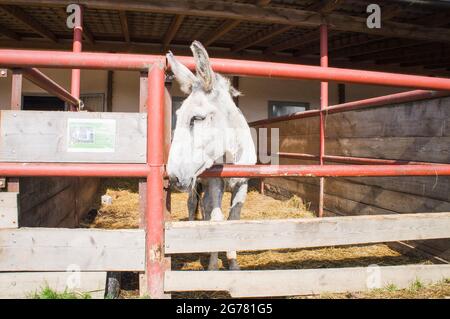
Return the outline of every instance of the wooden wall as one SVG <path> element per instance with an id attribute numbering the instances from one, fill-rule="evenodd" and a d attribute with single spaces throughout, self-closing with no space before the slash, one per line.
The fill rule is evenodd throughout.
<path id="1" fill-rule="evenodd" d="M 385 106 L 379 108 L 345 112 L 326 116 L 326 141 L 325 154 L 330 155 L 338 155 L 433 162 L 440 163 L 450 163 L 450 97 Z M 435 176 L 431 177 L 380 177 L 346 178 L 326 178 L 324 208 L 327 215 L 356 215 L 402 213 L 437 212 L 450 211 L 450 177 Z M 280 152 L 308 153 L 319 155 L 318 118 L 305 118 L 265 125 L 268 128 L 279 128 Z M 275 195 L 285 197 L 296 194 L 316 210 L 318 202 L 318 178 L 278 178 L 265 180 L 266 191 Z M 440 250 L 450 249 L 450 240 L 424 243 Z M 281 158 L 279 164 L 302 164 L 315 163 L 311 161 Z"/>
<path id="2" fill-rule="evenodd" d="M 81 218 L 93 208 L 98 200 L 97 192 L 100 182 L 100 178 L 56 177 L 37 177 L 33 178 L 20 178 L 19 207 L 19 227 L 59 227 L 70 228 L 77 227 Z"/>

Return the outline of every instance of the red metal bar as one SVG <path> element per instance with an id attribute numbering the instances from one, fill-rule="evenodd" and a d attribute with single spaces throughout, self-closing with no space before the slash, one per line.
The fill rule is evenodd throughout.
<path id="1" fill-rule="evenodd" d="M 151 169 L 145 164 L 99 164 L 85 163 L 86 164 L 77 163 L 15 163 L 5 162 L 0 164 L 0 175 L 5 176 L 72 176 L 95 177 L 144 177 L 148 175 Z"/>
<path id="2" fill-rule="evenodd" d="M 450 92 L 442 91 L 420 90 L 414 90 L 412 91 L 398 93 L 372 98 L 330 106 L 324 112 L 330 114 L 366 108 L 373 107 L 378 107 L 387 105 L 435 98 L 449 96 Z M 279 117 L 271 119 L 260 120 L 248 123 L 250 126 L 254 126 L 270 124 L 278 122 L 303 118 L 318 116 L 322 112 L 319 110 L 310 110 L 312 111 L 307 111 Z"/>
<path id="3" fill-rule="evenodd" d="M 39 70 L 35 68 L 24 68 L 26 69 L 21 69 L 22 73 L 27 79 L 48 92 L 56 96 L 62 100 L 72 105 L 79 106 L 79 99 L 71 94 L 66 90 L 54 81 Z"/>
<path id="4" fill-rule="evenodd" d="M 441 165 L 441 163 L 423 162 L 389 159 L 383 159 L 360 157 L 337 156 L 335 155 L 324 155 L 323 158 L 325 162 L 345 163 L 350 164 L 373 165 L 377 164 L 382 165 L 403 165 L 408 164 L 415 165 L 419 164 L 426 165 Z M 318 160 L 319 156 L 311 154 L 300 153 L 277 152 L 280 157 L 296 159 L 305 160 Z"/>
<path id="5" fill-rule="evenodd" d="M 164 237 L 164 192 L 163 188 L 164 164 L 164 83 L 165 77 L 164 68 L 164 64 L 162 63 L 155 63 L 149 72 L 148 85 L 147 110 L 148 114 L 147 119 L 147 161 L 150 167 L 150 172 L 147 178 L 147 196 L 146 219 L 146 250 L 147 254 L 146 263 L 146 267 L 147 285 L 148 293 L 151 298 L 161 298 L 164 293 L 163 281 L 164 275 L 164 253 L 163 249 Z"/>
<path id="6" fill-rule="evenodd" d="M 83 10 L 82 6 L 79 6 L 79 12 L 75 14 L 79 15 L 75 19 L 75 25 L 73 31 L 73 53 L 80 53 L 82 50 L 83 25 Z M 80 95 L 81 70 L 77 68 L 72 69 L 71 80 L 71 92 L 73 96 L 77 99 L 79 99 Z M 79 107 L 79 105 L 73 105 L 72 103 L 71 108 L 72 111 L 76 111 Z"/>
<path id="7" fill-rule="evenodd" d="M 12 77 L 11 100 L 11 110 L 22 110 L 22 97 L 23 79 L 23 75 L 21 70 L 15 69 L 12 72 Z M 19 178 L 15 177 L 9 177 L 7 180 L 7 192 L 20 192 L 20 182 Z"/>
<path id="8" fill-rule="evenodd" d="M 320 129 L 319 134 L 320 143 L 319 158 L 319 164 L 324 165 L 325 144 L 325 134 L 324 119 L 325 115 L 323 111 L 328 107 L 328 82 L 321 81 L 321 99 L 319 119 L 319 125 Z M 320 66 L 323 68 L 328 68 L 328 30 L 326 24 L 322 24 L 320 27 Z M 324 199 L 324 185 L 325 181 L 322 176 L 319 181 L 319 198 L 318 213 L 318 217 L 323 217 Z"/>
<path id="9" fill-rule="evenodd" d="M 266 62 L 242 60 L 211 59 L 213 69 L 218 72 L 243 76 L 256 76 L 274 78 L 303 79 L 367 84 L 371 84 L 387 86 L 404 87 L 439 90 L 450 90 L 450 79 L 444 78 L 431 77 L 372 71 L 337 68 L 323 68 L 319 66 Z M 195 66 L 193 58 L 189 57 L 176 57 L 190 69 L 194 70 Z"/>
<path id="10" fill-rule="evenodd" d="M 78 53 L 57 51 L 21 50 L 0 49 L 0 65 L 7 67 L 29 67 L 60 68 L 100 69 L 121 70 L 147 70 L 156 61 L 161 59 L 161 56 L 151 55 L 126 54 L 104 53 L 98 53 L 86 52 Z"/>
<path id="11" fill-rule="evenodd" d="M 289 176 L 296 177 L 331 177 L 384 176 L 446 176 L 450 175 L 450 164 L 442 164 L 440 165 L 341 165 L 230 165 L 214 166 L 199 176 L 204 177 L 220 177 L 224 178 L 239 177 L 285 177 Z"/>
<path id="12" fill-rule="evenodd" d="M 323 68 L 319 66 L 315 66 L 268 62 L 221 59 L 211 59 L 213 68 L 218 72 L 237 75 L 297 79 L 307 79 L 323 81 L 332 81 L 404 87 L 439 90 L 450 90 L 450 79 L 443 78 L 359 70 L 336 68 Z M 10 50 L 1 49 L 0 54 L 0 66 L 7 67 L 36 67 L 59 68 L 104 69 L 143 70 L 147 69 L 155 62 L 163 57 L 152 55 L 117 54 L 107 53 L 79 53 L 54 51 Z M 178 57 L 179 60 L 190 68 L 194 70 L 194 61 L 192 57 Z"/>
<path id="13" fill-rule="evenodd" d="M 390 164 L 388 165 L 278 165 L 229 165 L 215 166 L 203 173 L 200 177 L 281 177 L 288 176 L 311 177 L 367 176 L 439 176 L 450 175 L 450 164 L 440 164 L 394 165 Z M 0 175 L 5 176 L 59 176 L 106 177 L 142 177 L 151 175 L 157 167 L 158 176 L 163 176 L 163 169 L 159 166 L 150 166 L 143 164 L 105 164 L 79 163 L 75 164 L 69 163 L 0 163 Z M 154 198 L 152 202 L 157 202 Z"/>

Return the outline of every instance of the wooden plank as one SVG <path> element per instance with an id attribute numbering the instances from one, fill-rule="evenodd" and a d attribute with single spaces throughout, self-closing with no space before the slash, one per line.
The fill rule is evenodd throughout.
<path id="1" fill-rule="evenodd" d="M 146 114 L 132 113 L 63 112 L 23 111 L 1 111 L 0 134 L 0 161 L 25 162 L 93 162 L 116 163 L 145 163 L 146 151 Z M 96 129 L 86 129 L 86 142 L 87 148 L 74 150 L 69 147 L 68 120 L 79 120 L 83 121 L 90 120 L 105 122 L 110 126 L 115 126 L 115 129 L 109 128 L 103 128 L 106 133 Z M 109 148 L 87 150 L 96 138 L 100 139 L 109 134 L 107 138 L 112 140 L 104 144 Z M 101 125 L 97 123 L 89 125 Z"/>
<path id="2" fill-rule="evenodd" d="M 403 266 L 365 267 L 357 267 L 321 269 L 282 270 L 233 271 L 229 272 L 219 271 L 170 271 L 165 273 L 165 291 L 228 291 L 232 297 L 257 297 L 303 295 L 310 295 L 328 293 L 361 292 L 376 288 L 382 288 L 392 284 L 400 289 L 409 287 L 416 279 L 425 284 L 431 284 L 450 277 L 450 265 L 401 265 Z"/>
<path id="3" fill-rule="evenodd" d="M 14 192 L 0 192 L 0 229 L 9 228 L 18 228 L 18 193 Z"/>
<path id="4" fill-rule="evenodd" d="M 15 230 L 0 230 L 0 271 L 65 271 L 74 264 L 82 271 L 143 271 L 145 260 L 145 233 L 141 230 L 111 230 L 89 229 L 35 228 L 22 228 Z"/>
<path id="5" fill-rule="evenodd" d="M 386 190 L 397 191 L 403 193 L 411 194 L 433 199 L 450 202 L 450 176 L 434 176 L 436 177 L 429 176 L 425 177 L 415 176 L 405 176 L 403 177 L 369 177 L 347 178 L 343 179 L 354 183 L 363 184 L 369 186 L 376 186 Z"/>
<path id="6" fill-rule="evenodd" d="M 52 196 L 47 198 L 37 205 L 27 211 L 20 209 L 19 222 L 20 227 L 58 227 L 64 220 L 66 227 L 76 227 L 76 203 L 74 185 L 71 184 L 66 187 Z"/>
<path id="7" fill-rule="evenodd" d="M 420 213 L 425 212 L 444 212 L 450 210 L 450 202 L 437 200 L 431 198 L 387 190 L 379 187 L 360 184 L 350 182 L 337 178 L 328 178 L 325 191 L 326 193 L 366 204 L 371 205 L 399 213 L 405 213 L 416 212 Z"/>
<path id="8" fill-rule="evenodd" d="M 103 299 L 106 285 L 106 272 L 30 272 L 14 273 L 8 272 L 6 273 L 0 273 L 0 299 L 7 299 L 31 298 L 35 293 L 40 291 L 47 286 L 58 292 L 63 292 L 65 291 L 79 293 L 87 293 L 94 299 Z"/>
<path id="9" fill-rule="evenodd" d="M 353 138 L 326 139 L 326 147 L 328 155 L 333 155 L 377 158 L 394 159 L 442 163 L 446 163 L 450 162 L 450 150 L 448 146 L 450 143 L 450 137 L 393 137 L 371 138 L 360 138 L 356 137 Z M 307 150 L 308 146 L 305 142 L 301 147 Z"/>
<path id="10" fill-rule="evenodd" d="M 425 213 L 394 215 L 382 215 L 326 218 L 304 219 L 291 219 L 256 221 L 234 221 L 214 222 L 206 221 L 184 222 L 167 222 L 165 226 L 165 250 L 168 254 L 219 251 L 279 249 L 284 248 L 300 248 L 358 244 L 410 240 L 450 238 L 450 212 L 442 213 Z"/>

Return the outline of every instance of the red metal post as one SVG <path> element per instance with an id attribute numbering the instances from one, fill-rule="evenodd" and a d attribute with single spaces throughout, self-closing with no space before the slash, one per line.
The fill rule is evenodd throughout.
<path id="1" fill-rule="evenodd" d="M 323 111 L 328 107 L 328 82 L 322 81 L 321 84 L 321 92 L 319 121 L 320 125 L 320 141 L 319 162 L 320 166 L 324 164 L 325 147 L 325 134 L 324 119 L 325 115 Z M 328 67 L 328 32 L 326 23 L 320 26 L 320 56 L 321 54 L 320 63 L 321 67 L 326 68 Z M 319 198 L 318 213 L 318 217 L 323 217 L 324 199 L 324 187 L 325 181 L 322 176 L 319 181 Z"/>
<path id="2" fill-rule="evenodd" d="M 147 121 L 147 160 L 150 170 L 147 180 L 146 234 L 146 267 L 147 285 L 148 293 L 151 298 L 162 298 L 164 294 L 163 277 L 164 279 L 164 253 L 163 249 L 164 235 L 164 192 L 163 188 L 164 166 L 164 81 L 165 77 L 164 66 L 162 62 L 153 65 L 149 72 L 148 84 Z"/>
<path id="3" fill-rule="evenodd" d="M 78 15 L 75 19 L 75 25 L 73 31 L 73 53 L 80 53 L 82 50 L 83 25 L 83 8 L 80 4 L 79 8 L 80 8 Z M 80 93 L 81 69 L 72 69 L 71 84 L 71 93 L 75 98 L 80 99 Z M 78 109 L 79 105 L 75 106 L 71 104 L 70 110 L 75 111 Z"/>

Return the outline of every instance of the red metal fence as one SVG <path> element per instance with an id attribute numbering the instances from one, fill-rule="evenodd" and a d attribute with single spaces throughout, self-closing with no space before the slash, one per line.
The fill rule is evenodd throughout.
<path id="1" fill-rule="evenodd" d="M 79 176 L 116 177 L 146 177 L 147 181 L 146 231 L 147 235 L 147 264 L 146 268 L 148 292 L 151 297 L 161 297 L 163 293 L 164 259 L 163 244 L 164 210 L 163 204 L 164 152 L 164 56 L 102 53 L 81 53 L 79 47 L 73 52 L 39 51 L 27 50 L 0 50 L 0 67 L 17 68 L 43 67 L 48 68 L 125 70 L 148 71 L 147 124 L 147 164 L 75 164 L 53 163 L 0 163 L 0 176 Z M 358 108 L 444 95 L 449 93 L 419 90 L 328 107 L 326 82 L 322 82 L 321 109 L 281 118 L 282 120 L 310 116 L 320 116 L 320 131 L 321 151 L 318 159 L 319 165 L 267 165 L 235 166 L 225 165 L 207 170 L 202 176 L 209 177 L 265 177 L 288 176 L 312 176 L 316 177 L 341 176 L 403 176 L 450 175 L 450 164 L 416 163 L 406 163 L 393 160 L 384 160 L 326 156 L 325 152 L 323 118 L 326 113 L 350 110 Z M 450 91 L 450 79 L 378 72 L 331 68 L 327 66 L 326 37 L 327 31 L 324 25 L 320 33 L 322 37 L 321 66 L 311 66 L 264 62 L 212 59 L 212 66 L 217 72 L 247 76 L 256 76 L 278 78 L 303 79 L 385 85 L 416 88 L 427 90 L 439 90 Z M 78 100 L 79 84 L 72 85 L 72 96 L 58 90 L 68 100 L 74 102 Z M 190 68 L 194 70 L 194 60 L 187 56 L 179 59 Z M 370 165 L 324 165 L 324 161 L 328 161 Z M 50 91 L 56 88 L 55 83 L 44 81 L 40 84 Z M 252 124 L 267 124 L 273 121 L 264 120 Z M 310 154 L 290 154 L 312 158 Z M 75 71 L 74 81 L 79 81 L 79 77 Z"/>

